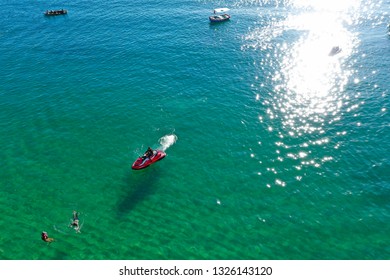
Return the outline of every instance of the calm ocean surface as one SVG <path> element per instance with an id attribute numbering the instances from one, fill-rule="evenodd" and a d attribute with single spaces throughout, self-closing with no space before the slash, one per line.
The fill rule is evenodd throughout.
<path id="1" fill-rule="evenodd" d="M 29 1 L 3 0 L 0 4 L 0 210 L 0 259 L 23 260 L 177 259 L 181 260 L 238 259 L 390 259 L 390 143 L 389 119 L 390 70 L 389 0 L 278 1 L 274 0 L 208 1 L 204 0 L 126 1 Z M 131 170 L 131 164 L 149 146 L 166 150 L 167 158 L 139 172 Z M 230 7 L 231 21 L 211 25 L 207 18 L 216 7 Z M 73 210 L 80 211 L 81 233 L 76 233 L 69 225 Z M 44 17 L 44 10 L 68 8 L 68 16 Z M 57 241 L 47 245 L 40 238 L 43 230 Z M 342 51 L 332 57 L 329 53 L 333 46 L 340 46 Z"/>

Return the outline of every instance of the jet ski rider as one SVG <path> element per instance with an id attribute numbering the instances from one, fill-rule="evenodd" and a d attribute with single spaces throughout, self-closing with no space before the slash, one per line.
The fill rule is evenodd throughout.
<path id="1" fill-rule="evenodd" d="M 149 146 L 148 148 L 144 155 L 145 155 L 145 157 L 151 158 L 149 157 L 153 156 L 153 151 Z"/>

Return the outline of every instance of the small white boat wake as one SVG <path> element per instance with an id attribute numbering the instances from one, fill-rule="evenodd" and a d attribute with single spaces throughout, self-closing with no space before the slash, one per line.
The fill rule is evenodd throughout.
<path id="1" fill-rule="evenodd" d="M 165 152 L 168 148 L 172 146 L 177 141 L 178 137 L 174 134 L 169 134 L 171 135 L 166 135 L 160 138 L 159 141 L 160 145 L 161 145 L 159 149 Z"/>

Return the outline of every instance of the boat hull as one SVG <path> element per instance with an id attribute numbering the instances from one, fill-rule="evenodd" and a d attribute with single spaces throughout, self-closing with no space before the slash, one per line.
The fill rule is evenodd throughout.
<path id="1" fill-rule="evenodd" d="M 46 16 L 50 16 L 63 15 L 67 14 L 67 10 L 61 9 L 63 10 L 53 10 L 47 11 L 43 14 Z"/>
<path id="2" fill-rule="evenodd" d="M 156 150 L 152 157 L 147 157 L 144 155 L 138 158 L 132 165 L 132 169 L 134 170 L 138 170 L 143 169 L 150 166 L 152 164 L 162 159 L 166 156 L 166 153 L 160 150 Z"/>
<path id="3" fill-rule="evenodd" d="M 210 22 L 215 23 L 227 21 L 230 19 L 230 15 L 226 14 L 222 14 L 224 15 L 213 15 L 209 17 Z"/>

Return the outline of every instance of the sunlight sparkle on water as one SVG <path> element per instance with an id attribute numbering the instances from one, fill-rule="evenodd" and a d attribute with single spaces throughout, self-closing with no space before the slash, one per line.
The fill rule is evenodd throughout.
<path id="1" fill-rule="evenodd" d="M 301 7 L 309 7 L 320 10 L 327 11 L 345 11 L 353 7 L 356 7 L 360 5 L 361 0 L 332 0 L 322 1 L 302 0 L 292 0 L 291 2 L 294 6 Z"/>
<path id="2" fill-rule="evenodd" d="M 287 5 L 297 7 L 297 11 L 287 14 L 280 13 L 280 17 L 269 18 L 259 13 L 259 24 L 249 28 L 249 32 L 243 37 L 243 50 L 251 48 L 261 52 L 260 61 L 255 61 L 266 82 L 267 86 L 260 87 L 260 83 L 265 84 L 259 77 L 259 73 L 255 73 L 253 88 L 259 91 L 254 97 L 257 102 L 261 102 L 265 109 L 265 114 L 258 117 L 260 123 L 267 123 L 266 128 L 270 135 L 276 135 L 281 139 L 285 138 L 288 144 L 293 139 L 305 145 L 287 145 L 281 150 L 277 149 L 274 158 L 265 163 L 267 171 L 277 174 L 276 170 L 273 166 L 277 162 L 282 162 L 286 159 L 297 161 L 295 166 L 293 163 L 291 167 L 301 171 L 302 166 L 310 166 L 320 168 L 322 163 L 332 160 L 332 156 L 324 155 L 315 155 L 311 146 L 330 145 L 337 149 L 338 144 L 330 143 L 327 133 L 328 127 L 342 118 L 342 109 L 346 104 L 355 110 L 354 104 L 350 104 L 350 98 L 345 92 L 345 88 L 348 82 L 358 83 L 357 71 L 350 68 L 350 64 L 346 63 L 351 55 L 355 52 L 359 42 L 357 34 L 353 33 L 351 25 L 357 22 L 358 12 L 361 7 L 361 0 L 338 0 L 320 1 L 296 0 L 283 2 Z M 285 179 L 279 178 L 271 185 L 286 186 Z M 336 47 L 340 49 L 334 53 L 331 51 Z M 274 145 L 280 146 L 277 140 Z M 264 89 L 271 89 L 268 93 Z"/>

